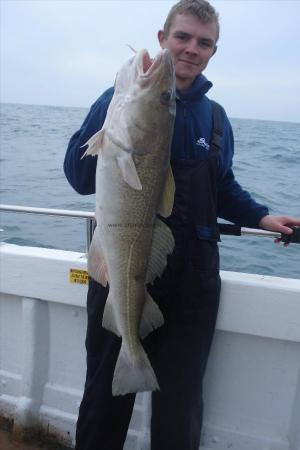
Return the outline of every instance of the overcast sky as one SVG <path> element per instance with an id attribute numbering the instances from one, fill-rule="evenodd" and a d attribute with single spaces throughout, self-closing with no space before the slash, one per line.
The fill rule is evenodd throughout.
<path id="1" fill-rule="evenodd" d="M 161 0 L 110 1 L 98 0 L 91 1 L 85 0 L 1 0 L 1 62 L 0 69 L 2 102 L 89 107 L 102 92 L 113 83 L 117 69 L 132 55 L 126 43 L 137 49 L 147 48 L 153 57 L 158 50 L 157 32 L 162 26 L 173 1 Z M 230 117 L 252 118 L 300 122 L 300 0 L 212 0 L 212 5 L 220 12 L 221 34 L 217 51 L 204 74 L 215 84 L 208 95 L 222 104 Z"/>

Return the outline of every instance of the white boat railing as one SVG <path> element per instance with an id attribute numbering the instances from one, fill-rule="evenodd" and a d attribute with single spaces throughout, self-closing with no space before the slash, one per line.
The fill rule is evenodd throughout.
<path id="1" fill-rule="evenodd" d="M 24 206 L 12 205 L 4 204 L 0 204 L 0 211 L 8 212 L 21 213 L 40 215 L 55 216 L 63 217 L 68 218 L 73 218 L 86 219 L 86 246 L 88 252 L 90 245 L 94 228 L 95 228 L 95 213 L 93 212 L 73 210 L 57 209 L 44 208 Z"/>
<path id="2" fill-rule="evenodd" d="M 55 209 L 35 207 L 24 206 L 4 204 L 0 204 L 0 211 L 8 212 L 21 213 L 34 214 L 39 215 L 58 216 L 60 217 L 86 219 L 87 239 L 87 250 L 89 247 L 95 225 L 95 213 L 93 212 L 75 210 Z M 260 229 L 241 227 L 231 224 L 219 224 L 221 234 L 235 235 L 240 236 L 250 236 L 263 237 L 280 238 L 281 234 L 277 232 L 273 232 Z"/>

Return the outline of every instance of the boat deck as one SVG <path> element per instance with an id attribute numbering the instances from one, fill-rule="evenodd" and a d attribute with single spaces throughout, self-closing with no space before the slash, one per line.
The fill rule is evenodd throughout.
<path id="1" fill-rule="evenodd" d="M 29 443 L 19 442 L 13 440 L 11 433 L 5 430 L 0 430 L 0 449 L 3 450 L 70 450 L 70 447 L 62 447 L 55 444 L 44 443 L 37 440 L 34 444 L 33 442 Z M 202 447 L 198 450 L 212 450 L 206 447 Z"/>
<path id="2" fill-rule="evenodd" d="M 20 442 L 14 440 L 10 432 L 6 430 L 0 430 L 0 449 L 3 450 L 69 450 L 69 447 L 62 447 L 57 444 L 51 443 L 45 443 L 37 439 L 33 442 L 32 440 L 30 443 Z"/>

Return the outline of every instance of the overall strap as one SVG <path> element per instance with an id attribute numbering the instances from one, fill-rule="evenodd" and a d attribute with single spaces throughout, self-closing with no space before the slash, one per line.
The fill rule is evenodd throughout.
<path id="1" fill-rule="evenodd" d="M 221 106 L 216 102 L 212 100 L 211 100 L 213 116 L 213 127 L 211 137 L 210 149 L 215 152 L 219 152 L 220 148 L 221 148 L 221 144 L 223 132 L 223 116 L 221 112 Z"/>

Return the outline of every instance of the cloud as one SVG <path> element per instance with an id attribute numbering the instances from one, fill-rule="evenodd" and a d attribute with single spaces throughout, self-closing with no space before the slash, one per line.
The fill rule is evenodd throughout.
<path id="1" fill-rule="evenodd" d="M 174 1 L 139 1 L 78 1 L 68 0 L 52 1 L 11 0 L 0 2 L 1 8 L 1 101 L 11 102 L 84 106 L 88 107 L 114 80 L 119 67 L 132 54 L 125 44 L 129 44 L 136 48 L 146 47 L 153 56 L 159 48 L 156 35 Z M 237 0 L 213 0 L 213 4 L 220 13 L 221 31 L 218 51 L 211 61 L 205 73 L 215 84 L 210 95 L 222 103 L 231 115 L 242 117 L 259 117 L 263 111 L 265 118 L 286 119 L 285 109 L 289 108 L 291 119 L 299 121 L 300 75 L 300 61 L 297 57 L 300 38 L 298 19 L 300 15 L 300 2 L 289 1 Z"/>

